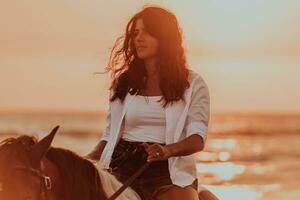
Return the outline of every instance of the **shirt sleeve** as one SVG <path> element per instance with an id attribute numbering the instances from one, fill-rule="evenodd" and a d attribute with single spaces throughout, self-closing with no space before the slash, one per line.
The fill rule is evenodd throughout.
<path id="1" fill-rule="evenodd" d="M 194 86 L 192 94 L 190 106 L 188 111 L 186 125 L 186 131 L 187 137 L 188 137 L 193 134 L 197 134 L 201 136 L 203 140 L 204 145 L 205 144 L 207 137 L 209 120 L 210 116 L 210 100 L 209 91 L 207 86 L 202 77 L 198 76 L 195 80 Z"/>
<path id="2" fill-rule="evenodd" d="M 108 141 L 110 136 L 111 119 L 111 102 L 109 102 L 109 107 L 106 117 L 105 122 L 106 120 L 106 127 L 100 138 L 100 140 Z M 112 92 L 110 92 L 110 97 L 112 94 Z"/>

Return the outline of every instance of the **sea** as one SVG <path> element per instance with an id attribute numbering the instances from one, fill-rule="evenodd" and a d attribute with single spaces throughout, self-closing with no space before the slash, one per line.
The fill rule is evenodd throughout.
<path id="1" fill-rule="evenodd" d="M 222 200 L 300 200 L 300 113 L 293 114 L 285 113 L 213 113 L 211 117 L 209 128 L 208 138 L 203 151 L 194 154 L 197 160 L 197 165 L 199 184 L 212 192 Z M 72 150 L 80 155 L 84 155 L 93 149 L 97 143 L 106 125 L 105 118 L 105 112 L 81 113 L 42 113 L 38 112 L 30 113 L 19 113 L 15 112 L 11 113 L 0 113 L 0 141 L 9 137 L 15 137 L 21 134 L 25 134 L 32 135 L 40 139 L 45 136 L 56 126 L 60 126 L 52 145 Z"/>

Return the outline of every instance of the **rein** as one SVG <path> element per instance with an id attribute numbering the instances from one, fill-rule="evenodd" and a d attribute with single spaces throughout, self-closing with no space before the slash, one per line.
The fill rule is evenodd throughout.
<path id="1" fill-rule="evenodd" d="M 50 177 L 46 175 L 41 171 L 30 167 L 17 166 L 13 169 L 28 172 L 29 172 L 41 179 L 41 192 L 40 197 L 41 195 L 41 200 L 47 200 L 48 198 L 48 193 L 52 188 L 52 181 Z M 126 181 L 112 196 L 107 199 L 108 200 L 115 200 L 125 189 L 129 187 L 138 176 L 150 165 L 150 162 L 147 162 L 141 167 L 130 177 Z M 1 184 L 0 186 L 1 188 Z"/>
<path id="2" fill-rule="evenodd" d="M 150 165 L 150 162 L 146 162 L 146 163 L 127 180 L 126 181 L 122 186 L 123 187 L 121 187 L 109 198 L 107 199 L 110 200 L 114 200 L 128 187 L 129 187 L 136 178 Z"/>

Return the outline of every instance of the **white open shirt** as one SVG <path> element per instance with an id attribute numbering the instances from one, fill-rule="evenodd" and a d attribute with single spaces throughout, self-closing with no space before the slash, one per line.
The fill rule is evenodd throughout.
<path id="1" fill-rule="evenodd" d="M 208 88 L 202 77 L 197 73 L 190 69 L 189 72 L 189 79 L 190 87 L 185 91 L 184 96 L 186 103 L 182 100 L 175 102 L 171 105 L 169 103 L 166 109 L 166 126 L 165 143 L 168 144 L 175 143 L 193 134 L 198 134 L 203 138 L 203 142 L 206 143 L 210 113 L 210 100 Z M 99 162 L 98 163 L 99 167 L 105 169 L 109 169 L 112 154 L 115 146 L 119 140 L 124 129 L 124 116 L 129 105 L 136 96 L 129 93 L 128 92 L 122 105 L 120 99 L 115 99 L 115 101 L 109 103 L 109 108 L 106 120 L 107 125 L 105 131 L 102 135 L 100 140 L 106 140 L 107 142 Z M 183 187 L 192 184 L 197 177 L 196 162 L 193 154 L 186 156 L 170 157 L 168 160 L 170 176 L 173 184 Z M 109 94 L 112 95 L 112 90 Z"/>

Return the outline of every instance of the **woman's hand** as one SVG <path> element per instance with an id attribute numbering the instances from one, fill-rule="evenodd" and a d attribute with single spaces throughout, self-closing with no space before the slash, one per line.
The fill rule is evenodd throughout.
<path id="1" fill-rule="evenodd" d="M 99 161 L 100 160 L 100 156 L 99 153 L 93 152 L 89 153 L 87 155 L 83 156 L 83 158 L 94 161 Z"/>
<path id="2" fill-rule="evenodd" d="M 148 154 L 147 162 L 151 162 L 161 160 L 165 160 L 172 156 L 172 153 L 170 149 L 166 146 L 161 145 L 156 143 L 157 144 L 153 144 L 149 145 L 148 143 L 143 143 L 142 145 L 145 149 Z"/>
<path id="3" fill-rule="evenodd" d="M 150 162 L 160 160 L 165 160 L 169 158 L 170 157 L 185 156 L 189 155 L 202 151 L 204 147 L 204 143 L 203 139 L 200 135 L 196 134 L 192 134 L 192 135 L 176 143 L 174 143 L 163 146 L 157 143 L 150 145 L 146 143 L 143 143 L 142 146 L 144 146 L 145 150 L 147 151 L 148 155 L 147 161 Z"/>
<path id="4" fill-rule="evenodd" d="M 99 142 L 94 148 L 91 152 L 84 156 L 83 157 L 83 158 L 94 161 L 96 162 L 100 160 L 102 153 L 106 145 L 107 141 L 103 141 L 103 140 Z"/>

